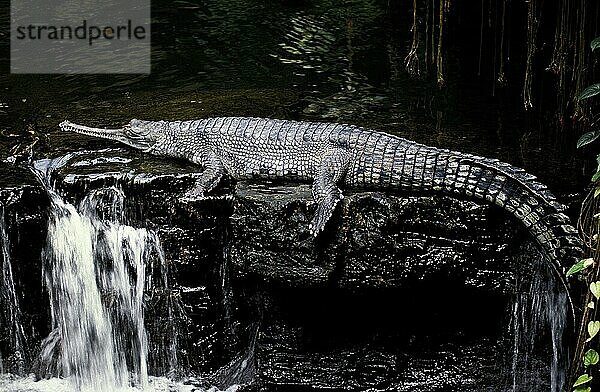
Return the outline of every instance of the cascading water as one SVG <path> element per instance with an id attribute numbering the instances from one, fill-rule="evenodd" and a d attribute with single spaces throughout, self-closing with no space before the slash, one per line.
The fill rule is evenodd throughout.
<path id="1" fill-rule="evenodd" d="M 181 384 L 165 377 L 180 377 L 183 369 L 178 363 L 179 339 L 185 332 L 178 329 L 189 322 L 182 305 L 179 290 L 169 287 L 167 263 L 157 234 L 151 230 L 133 227 L 125 223 L 125 195 L 117 186 L 88 191 L 76 206 L 62 199 L 50 184 L 53 172 L 67 164 L 76 154 L 70 154 L 58 159 L 35 161 L 33 170 L 46 189 L 50 202 L 46 243 L 43 254 L 43 276 L 50 299 L 51 331 L 42 343 L 38 359 L 34 361 L 33 372 L 27 377 L 19 377 L 13 368 L 0 378 L 0 390 L 53 392 L 58 391 L 97 392 L 140 391 L 173 391 L 188 392 L 196 388 L 194 383 L 212 391 L 224 390 L 235 391 L 241 383 L 247 383 L 254 375 L 254 338 L 246 355 L 241 355 L 211 376 L 200 379 L 193 377 Z M 13 327 L 18 325 L 18 306 L 13 283 L 4 222 L 0 221 L 0 246 L 3 270 L 2 300 L 13 305 L 4 307 L 2 315 L 15 322 L 11 324 L 11 331 L 19 331 L 15 345 L 21 347 L 24 334 Z"/>
<path id="2" fill-rule="evenodd" d="M 532 258 L 538 257 L 534 260 L 525 260 L 523 265 L 532 265 L 534 268 L 528 276 L 527 282 L 518 282 L 517 286 L 519 291 L 512 306 L 511 325 L 513 340 L 512 371 L 512 392 L 521 392 L 533 390 L 543 384 L 548 384 L 550 392 L 558 392 L 562 391 L 566 381 L 567 361 L 567 355 L 564 351 L 563 339 L 567 324 L 568 303 L 566 294 L 557 283 L 553 273 L 541 257 L 535 248 L 529 247 L 524 253 L 527 257 Z M 551 357 L 549 373 L 549 380 L 547 367 L 535 361 L 533 353 L 540 345 L 547 347 L 547 355 Z"/>
<path id="3" fill-rule="evenodd" d="M 64 375 L 72 375 L 80 387 L 88 386 L 95 391 L 110 391 L 129 385 L 129 364 L 133 371 L 135 384 L 144 387 L 148 385 L 147 362 L 147 340 L 142 309 L 145 276 L 144 269 L 144 260 L 148 247 L 157 242 L 155 236 L 145 230 L 99 220 L 90 206 L 95 197 L 93 193 L 81 202 L 79 210 L 54 196 L 52 201 L 54 214 L 50 220 L 44 277 L 50 293 L 53 324 L 58 329 L 61 342 L 61 370 Z"/>
<path id="4" fill-rule="evenodd" d="M 122 192 L 116 188 L 106 188 L 92 191 L 80 202 L 78 209 L 62 200 L 58 194 L 48 187 L 48 191 L 51 201 L 51 210 L 45 254 L 44 275 L 51 302 L 52 325 L 55 329 L 43 343 L 41 357 L 41 373 L 46 375 L 57 371 L 64 376 L 70 376 L 79 390 L 100 391 L 113 391 L 133 385 L 142 388 L 148 387 L 148 340 L 144 324 L 143 302 L 146 285 L 146 265 L 164 265 L 164 257 L 156 234 L 145 229 L 137 229 L 121 223 L 124 197 Z M 42 180 L 47 184 L 54 162 L 42 162 L 46 165 L 38 173 L 44 173 Z"/>
<path id="5" fill-rule="evenodd" d="M 0 291 L 0 304 L 2 307 L 2 312 L 0 320 L 0 325 L 4 326 L 2 341 L 4 350 L 0 351 L 0 373 L 4 373 L 5 370 L 19 374 L 24 374 L 25 352 L 25 335 L 21 321 L 21 314 L 14 283 L 10 254 L 10 245 L 6 226 L 4 206 L 0 203 L 0 256 L 1 268 Z"/>

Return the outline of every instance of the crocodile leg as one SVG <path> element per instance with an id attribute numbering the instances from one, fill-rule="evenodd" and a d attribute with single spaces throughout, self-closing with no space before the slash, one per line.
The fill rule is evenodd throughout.
<path id="1" fill-rule="evenodd" d="M 325 156 L 316 173 L 312 189 L 313 198 L 318 204 L 315 215 L 309 227 L 312 235 L 317 236 L 324 228 L 327 222 L 330 218 L 337 204 L 343 197 L 341 190 L 335 185 L 345 176 L 349 162 L 349 157 L 347 152 L 341 149 L 336 149 Z"/>
<path id="2" fill-rule="evenodd" d="M 211 191 L 217 186 L 225 172 L 225 169 L 223 165 L 216 155 L 211 153 L 209 157 L 208 161 L 205 165 L 205 169 L 202 173 L 200 177 L 196 182 L 193 188 L 186 192 L 181 200 L 187 201 L 201 199 L 205 197 L 205 194 Z"/>

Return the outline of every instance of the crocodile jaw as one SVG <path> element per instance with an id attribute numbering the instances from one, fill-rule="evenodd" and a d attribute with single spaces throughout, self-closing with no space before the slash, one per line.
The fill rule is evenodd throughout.
<path id="1" fill-rule="evenodd" d="M 154 141 L 142 134 L 135 131 L 128 125 L 122 128 L 112 129 L 106 129 L 90 127 L 69 122 L 65 120 L 59 124 L 60 130 L 68 132 L 73 132 L 89 136 L 97 137 L 117 141 L 142 150 L 148 150 L 154 145 Z"/>

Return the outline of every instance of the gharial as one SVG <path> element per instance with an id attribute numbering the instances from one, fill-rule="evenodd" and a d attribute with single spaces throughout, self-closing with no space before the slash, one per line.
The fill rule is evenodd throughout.
<path id="1" fill-rule="evenodd" d="M 426 146 L 393 135 L 344 124 L 308 122 L 255 118 L 224 117 L 185 121 L 150 121 L 134 120 L 119 129 L 102 129 L 78 125 L 65 121 L 59 125 L 62 130 L 115 140 L 152 154 L 186 159 L 205 168 L 194 188 L 187 193 L 188 198 L 201 197 L 214 188 L 225 174 L 237 179 L 281 179 L 297 181 L 312 181 L 312 195 L 318 206 L 309 229 L 315 236 L 323 229 L 343 195 L 338 186 L 353 188 L 435 191 L 441 191 L 473 197 L 495 203 L 517 217 L 527 228 L 551 260 L 554 268 L 562 273 L 561 260 L 571 260 L 581 255 L 582 247 L 576 232 L 563 212 L 565 207 L 557 202 L 547 188 L 523 170 L 498 160 Z"/>

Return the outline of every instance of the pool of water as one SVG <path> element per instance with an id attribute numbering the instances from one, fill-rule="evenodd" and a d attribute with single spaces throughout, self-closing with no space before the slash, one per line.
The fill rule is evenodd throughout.
<path id="1" fill-rule="evenodd" d="M 115 126 L 133 119 L 188 119 L 215 116 L 254 116 L 353 123 L 386 131 L 428 144 L 495 157 L 523 167 L 559 191 L 568 192 L 580 189 L 586 181 L 580 173 L 581 162 L 574 159 L 574 136 L 556 131 L 556 126 L 547 121 L 544 113 L 524 115 L 520 108 L 518 91 L 507 91 L 504 97 L 493 98 L 485 80 L 480 80 L 462 69 L 472 69 L 475 59 L 460 55 L 460 45 L 448 53 L 446 87 L 439 89 L 432 77 L 411 78 L 405 70 L 404 59 L 409 46 L 410 14 L 405 6 L 382 0 L 350 0 L 342 3 L 330 1 L 220 0 L 194 1 L 154 1 L 152 13 L 152 74 L 145 75 L 0 75 L 0 157 L 24 151 L 36 140 L 34 151 L 39 155 L 76 150 L 83 146 L 106 147 L 112 143 L 59 133 L 56 124 L 65 119 L 93 125 Z M 0 67 L 8 71 L 8 58 L 1 58 Z M 2 28 L 7 29 L 7 15 L 3 14 Z M 0 45 L 7 54 L 8 44 L 5 39 Z M 78 2 L 71 1 L 70 7 L 79 7 Z"/>

